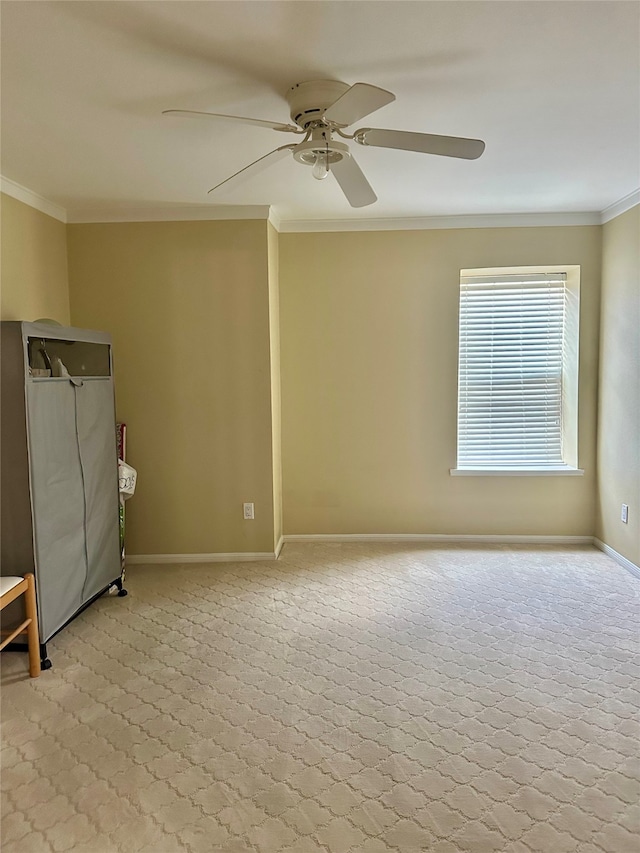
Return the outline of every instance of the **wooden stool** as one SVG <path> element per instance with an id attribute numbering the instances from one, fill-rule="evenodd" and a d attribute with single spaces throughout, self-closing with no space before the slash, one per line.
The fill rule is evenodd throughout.
<path id="1" fill-rule="evenodd" d="M 3 609 L 20 595 L 25 594 L 25 603 L 26 619 L 0 643 L 0 650 L 26 630 L 28 642 L 29 664 L 29 673 L 32 678 L 40 675 L 41 669 L 38 626 L 35 591 L 34 574 L 27 574 L 23 577 L 0 577 L 0 610 Z"/>

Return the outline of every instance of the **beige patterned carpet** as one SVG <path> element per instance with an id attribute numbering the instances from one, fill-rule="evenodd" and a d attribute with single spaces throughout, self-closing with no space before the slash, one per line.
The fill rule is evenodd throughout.
<path id="1" fill-rule="evenodd" d="M 640 581 L 592 548 L 426 547 L 357 544 L 288 545 L 277 563 L 134 567 L 129 570 L 127 598 L 103 597 L 48 645 L 54 668 L 34 681 L 26 677 L 26 655 L 12 652 L 2 655 L 2 853 L 65 852 L 226 853 L 371 853 L 424 851 L 461 853 L 637 853 L 639 820 L 638 711 L 640 707 L 637 622 Z"/>

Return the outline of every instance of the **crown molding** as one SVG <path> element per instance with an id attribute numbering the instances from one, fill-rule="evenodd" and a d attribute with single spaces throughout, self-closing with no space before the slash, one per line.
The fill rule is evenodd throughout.
<path id="1" fill-rule="evenodd" d="M 599 212 L 578 212 L 572 213 L 489 214 L 483 215 L 459 215 L 432 217 L 367 219 L 319 220 L 290 220 L 281 222 L 280 233 L 315 232 L 416 230 L 438 230 L 451 229 L 566 226 L 600 225 L 601 221 Z"/>
<path id="2" fill-rule="evenodd" d="M 634 207 L 640 204 L 640 189 L 637 189 L 626 196 L 610 205 L 601 212 L 601 224 L 604 224 Z"/>
<path id="3" fill-rule="evenodd" d="M 64 208 L 27 188 L 7 178 L 0 176 L 0 191 L 5 194 L 41 212 L 54 218 L 63 223 L 67 222 L 67 213 Z"/>
<path id="4" fill-rule="evenodd" d="M 174 221 L 268 220 L 279 233 L 461 229 L 476 228 L 544 227 L 602 225 L 634 207 L 640 203 L 640 189 L 634 191 L 598 212 L 454 215 L 445 216 L 322 220 L 283 220 L 275 207 L 266 205 L 179 205 L 162 207 L 86 209 L 79 208 L 68 210 L 33 191 L 5 177 L 0 176 L 0 191 L 64 223 L 82 224 L 95 223 Z"/>
<path id="5" fill-rule="evenodd" d="M 270 207 L 267 205 L 207 205 L 177 206 L 137 208 L 73 209 L 69 211 L 67 221 L 72 224 L 177 221 L 263 220 L 269 219 Z"/>

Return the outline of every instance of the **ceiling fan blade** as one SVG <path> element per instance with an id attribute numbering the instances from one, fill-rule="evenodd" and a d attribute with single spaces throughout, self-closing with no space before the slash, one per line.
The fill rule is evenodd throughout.
<path id="1" fill-rule="evenodd" d="M 357 163 L 352 156 L 345 156 L 342 160 L 331 165 L 331 170 L 351 206 L 357 208 L 366 206 L 377 201 L 377 197 Z"/>
<path id="2" fill-rule="evenodd" d="M 301 130 L 293 125 L 270 121 L 239 116 L 213 113 L 200 111 L 170 109 L 172 110 L 164 110 L 161 114 L 179 117 L 194 118 L 211 118 L 221 120 L 233 121 L 244 124 L 265 127 L 278 131 L 288 132 L 303 133 Z"/>
<path id="3" fill-rule="evenodd" d="M 446 156 L 472 160 L 480 157 L 485 148 L 485 144 L 482 140 L 393 130 L 364 128 L 357 131 L 354 136 L 355 141 L 366 146 L 370 146 L 414 151 L 422 153 Z"/>
<path id="4" fill-rule="evenodd" d="M 296 146 L 294 144 L 282 146 L 257 159 L 215 186 L 207 192 L 209 194 L 224 187 L 224 190 L 229 190 L 234 188 L 242 183 L 247 179 L 259 173 L 269 166 L 285 158 Z"/>
<path id="5" fill-rule="evenodd" d="M 342 126 L 348 126 L 395 100 L 395 95 L 387 90 L 365 83 L 355 83 L 323 113 L 323 119 Z"/>

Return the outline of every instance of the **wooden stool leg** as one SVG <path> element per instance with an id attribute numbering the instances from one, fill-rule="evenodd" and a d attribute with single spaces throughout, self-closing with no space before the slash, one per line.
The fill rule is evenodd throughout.
<path id="1" fill-rule="evenodd" d="M 35 592 L 35 583 L 33 574 L 26 574 L 25 578 L 27 581 L 27 589 L 25 593 L 25 604 L 26 616 L 30 621 L 27 627 L 29 663 L 29 673 L 31 677 L 37 677 L 41 674 L 38 622 Z"/>

